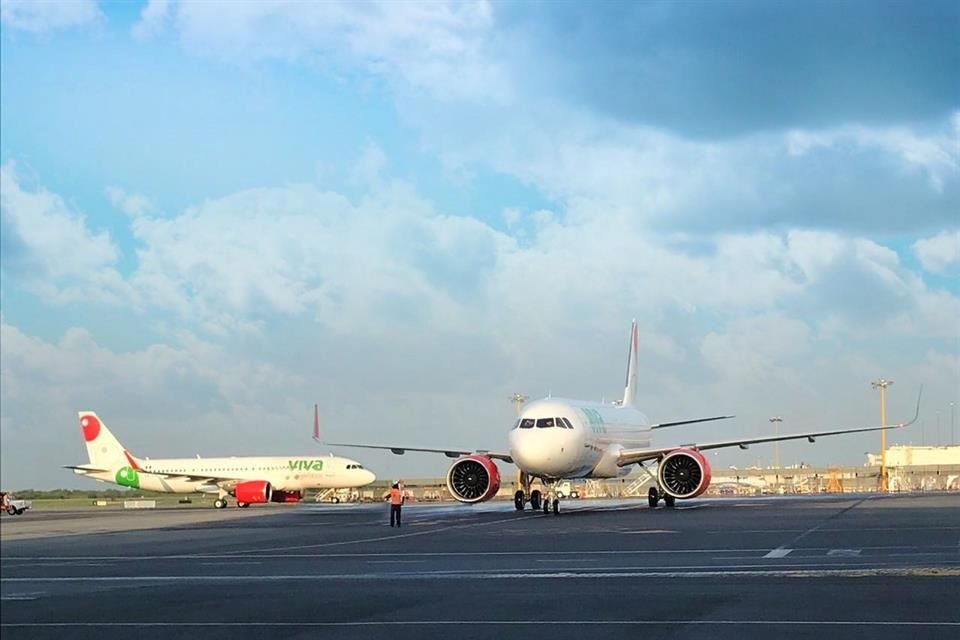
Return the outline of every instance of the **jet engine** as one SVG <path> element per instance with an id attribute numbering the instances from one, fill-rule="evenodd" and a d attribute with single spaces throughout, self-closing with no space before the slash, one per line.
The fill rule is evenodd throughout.
<path id="1" fill-rule="evenodd" d="M 464 503 L 477 503 L 486 501 L 495 496 L 500 487 L 500 476 L 498 468 L 490 458 L 482 455 L 471 455 L 459 459 L 452 464 L 447 475 L 447 487 L 455 499 Z"/>
<path id="2" fill-rule="evenodd" d="M 274 490 L 270 498 L 272 502 L 285 503 L 294 503 L 299 502 L 302 498 L 302 491 L 294 491 Z"/>
<path id="3" fill-rule="evenodd" d="M 248 503 L 246 504 L 270 502 L 272 495 L 272 488 L 269 482 L 265 481 L 245 481 L 235 485 L 233 493 L 239 503 Z"/>
<path id="4" fill-rule="evenodd" d="M 703 493 L 709 485 L 711 476 L 710 467 L 705 457 L 698 451 L 690 449 L 679 449 L 668 453 L 658 464 L 658 477 L 660 486 L 668 495 L 682 499 L 693 498 Z"/>

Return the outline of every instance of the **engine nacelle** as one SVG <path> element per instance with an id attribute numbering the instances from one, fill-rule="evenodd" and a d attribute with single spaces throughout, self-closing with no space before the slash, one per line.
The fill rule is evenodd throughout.
<path id="1" fill-rule="evenodd" d="M 236 484 L 233 492 L 238 502 L 251 504 L 256 503 L 265 503 L 270 501 L 272 496 L 272 488 L 269 482 L 265 481 L 247 481 Z"/>
<path id="2" fill-rule="evenodd" d="M 464 503 L 477 503 L 486 501 L 494 497 L 500 488 L 500 475 L 496 464 L 488 457 L 480 455 L 471 455 L 459 459 L 452 464 L 447 475 L 447 485 L 448 489 L 455 499 Z"/>
<path id="3" fill-rule="evenodd" d="M 660 486 L 670 496 L 681 499 L 693 498 L 701 494 L 708 488 L 711 477 L 711 472 L 707 459 L 698 451 L 690 449 L 679 449 L 668 453 L 658 464 L 658 478 Z"/>
<path id="4" fill-rule="evenodd" d="M 302 491 L 295 491 L 273 490 L 271 498 L 271 502 L 286 503 L 294 503 L 299 502 L 302 498 Z"/>

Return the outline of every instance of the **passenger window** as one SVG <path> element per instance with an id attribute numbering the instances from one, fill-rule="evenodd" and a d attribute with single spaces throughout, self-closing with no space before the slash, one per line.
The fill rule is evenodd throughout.
<path id="1" fill-rule="evenodd" d="M 570 429 L 574 428 L 571 422 L 565 417 L 560 417 L 559 419 L 563 424 L 566 428 Z"/>
<path id="2" fill-rule="evenodd" d="M 555 418 L 541 418 L 536 421 L 537 428 L 550 428 L 555 426 Z"/>
<path id="3" fill-rule="evenodd" d="M 527 429 L 535 427 L 535 420 L 527 418 L 529 419 L 522 419 L 520 425 L 520 429 Z"/>

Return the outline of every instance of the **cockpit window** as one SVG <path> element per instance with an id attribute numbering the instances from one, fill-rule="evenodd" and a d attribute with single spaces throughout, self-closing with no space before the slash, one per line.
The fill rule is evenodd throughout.
<path id="1" fill-rule="evenodd" d="M 535 427 L 535 420 L 527 418 L 528 419 L 521 419 L 519 427 L 522 429 L 527 429 Z"/>
<path id="2" fill-rule="evenodd" d="M 536 420 L 536 424 L 537 428 L 550 428 L 555 426 L 555 418 L 541 418 Z"/>
<path id="3" fill-rule="evenodd" d="M 345 468 L 349 470 L 354 469 L 361 469 L 365 468 L 362 465 L 358 464 L 348 464 Z"/>
<path id="4" fill-rule="evenodd" d="M 560 417 L 557 421 L 561 422 L 564 427 L 568 429 L 573 429 L 573 426 L 571 422 L 565 417 Z"/>

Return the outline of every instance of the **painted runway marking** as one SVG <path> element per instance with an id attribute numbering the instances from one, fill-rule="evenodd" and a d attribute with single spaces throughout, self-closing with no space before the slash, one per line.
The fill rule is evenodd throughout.
<path id="1" fill-rule="evenodd" d="M 484 522 L 470 521 L 472 522 L 454 524 L 438 528 L 402 534 L 395 534 L 352 540 L 347 540 L 312 544 L 261 548 L 234 552 L 229 555 L 257 554 L 258 558 L 263 552 L 276 551 L 297 550 L 359 544 L 370 542 L 379 542 L 416 537 L 467 527 L 478 528 L 516 520 L 516 515 L 512 517 Z"/>
<path id="2" fill-rule="evenodd" d="M 370 564 L 421 564 L 426 561 L 420 560 L 368 560 L 367 563 Z"/>
<path id="3" fill-rule="evenodd" d="M 110 561 L 125 562 L 250 559 L 249 552 L 242 553 L 124 556 L 5 556 L 0 560 L 7 568 L 30 566 L 37 566 L 35 562 L 62 561 L 68 563 L 72 561 L 99 562 Z M 608 556 L 710 554 L 744 554 L 743 558 L 753 558 L 758 552 L 769 552 L 768 548 L 719 548 L 683 549 L 635 549 L 613 550 L 549 551 L 551 556 Z M 388 552 L 360 552 L 322 553 L 259 554 L 255 557 L 261 560 L 341 559 L 391 557 L 397 554 Z M 405 557 L 442 558 L 447 557 L 509 557 L 542 556 L 544 551 L 481 551 L 477 552 L 403 552 Z M 930 545 L 922 547 L 912 545 L 868 546 L 861 549 L 871 551 L 889 551 L 918 549 L 942 549 L 945 554 L 952 554 L 954 546 Z M 803 547 L 803 553 L 830 551 L 828 547 Z"/>
<path id="4" fill-rule="evenodd" d="M 151 561 L 250 558 L 247 552 L 240 553 L 127 556 L 79 556 L 71 558 L 70 556 L 21 556 L 0 558 L 0 562 L 17 561 L 19 562 L 68 559 L 134 561 Z M 550 551 L 551 555 L 568 555 L 572 556 L 591 555 L 641 555 L 731 553 L 758 553 L 766 548 L 706 548 L 708 549 L 614 550 L 569 551 Z M 389 552 L 347 552 L 339 553 L 259 554 L 255 557 L 262 559 L 323 559 L 346 558 L 389 557 L 397 555 Z M 481 551 L 474 552 L 404 552 L 405 557 L 451 557 L 542 556 L 544 551 Z"/>
<path id="5" fill-rule="evenodd" d="M 830 549 L 826 554 L 827 556 L 842 557 L 860 557 L 862 549 Z"/>
<path id="6" fill-rule="evenodd" d="M 688 620 L 440 620 L 366 621 L 253 621 L 191 622 L 171 621 L 137 622 L 108 621 L 100 622 L 49 622 L 1 623 L 0 628 L 96 628 L 127 627 L 141 628 L 158 627 L 195 627 L 199 628 L 216 627 L 268 627 L 272 628 L 287 627 L 379 627 L 402 626 L 452 626 L 475 625 L 493 626 L 564 625 L 597 626 L 629 626 L 652 625 L 679 626 L 693 625 L 704 626 L 716 625 L 735 626 L 770 626 L 913 627 L 939 627 L 950 628 L 960 626 L 960 621 L 913 621 L 833 620 Z"/>
<path id="7" fill-rule="evenodd" d="M 766 558 L 782 558 L 790 554 L 794 550 L 792 549 L 784 548 L 780 548 L 774 549 L 769 552 L 762 557 Z"/>
<path id="8" fill-rule="evenodd" d="M 155 583 L 178 582 L 317 582 L 371 580 L 412 580 L 441 579 L 464 580 L 568 579 L 683 578 L 724 577 L 796 577 L 819 578 L 854 577 L 960 577 L 960 567 L 940 567 L 856 566 L 842 567 L 826 564 L 812 564 L 802 568 L 767 569 L 762 565 L 743 565 L 717 569 L 712 567 L 679 567 L 675 569 L 650 570 L 645 567 L 602 567 L 585 570 L 574 568 L 563 571 L 523 571 L 487 570 L 465 571 L 461 570 L 378 573 L 258 575 L 76 576 L 0 578 L 1 583 Z"/>
<path id="9" fill-rule="evenodd" d="M 213 566 L 225 566 L 248 565 L 261 565 L 263 562 L 255 561 L 209 561 L 207 562 L 201 562 L 200 565 Z"/>
<path id="10" fill-rule="evenodd" d="M 27 593 L 11 593 L 0 596 L 0 601 L 30 601 L 35 600 L 47 594 L 44 592 L 29 592 Z"/>

